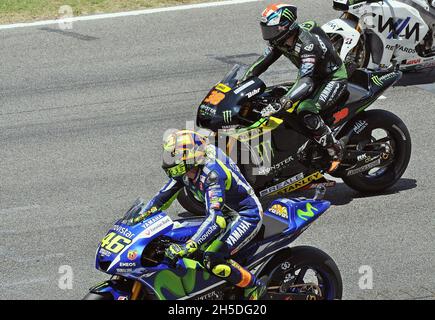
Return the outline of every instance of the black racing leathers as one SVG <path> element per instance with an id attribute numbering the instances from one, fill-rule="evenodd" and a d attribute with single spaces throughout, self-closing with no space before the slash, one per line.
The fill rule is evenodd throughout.
<path id="1" fill-rule="evenodd" d="M 299 69 L 297 79 L 294 85 L 280 100 L 282 112 L 296 105 L 296 110 L 300 123 L 304 125 L 304 133 L 308 137 L 327 149 L 333 160 L 341 158 L 342 152 L 342 146 L 334 137 L 331 130 L 324 122 L 320 115 L 320 111 L 335 107 L 339 101 L 347 92 L 347 74 L 345 66 L 325 32 L 313 21 L 309 21 L 302 24 L 291 47 L 286 44 L 268 47 L 265 54 L 254 63 L 245 75 L 242 80 L 255 76 L 257 77 L 267 70 L 269 66 L 279 59 L 284 54 Z"/>
<path id="2" fill-rule="evenodd" d="M 257 60 L 251 67 L 246 74 L 244 79 L 254 76 L 258 77 L 283 55 L 287 57 L 299 70 L 297 80 L 295 84 L 285 96 L 286 99 L 294 102 L 306 99 L 318 88 L 322 85 L 330 81 L 347 81 L 347 74 L 343 63 L 325 32 L 314 22 L 310 21 L 302 24 L 293 47 L 283 46 L 272 46 L 266 49 L 264 55 Z M 336 94 L 341 95 L 346 91 L 340 88 L 338 90 L 334 90 Z M 335 97 L 329 97 L 333 100 L 339 100 Z M 340 87 L 346 88 L 346 83 Z"/>

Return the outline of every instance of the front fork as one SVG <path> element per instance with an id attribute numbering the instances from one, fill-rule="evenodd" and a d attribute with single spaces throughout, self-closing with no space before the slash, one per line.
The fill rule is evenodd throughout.
<path id="1" fill-rule="evenodd" d="M 138 300 L 140 293 L 142 289 L 142 285 L 139 281 L 135 281 L 132 288 L 131 296 L 130 300 Z"/>

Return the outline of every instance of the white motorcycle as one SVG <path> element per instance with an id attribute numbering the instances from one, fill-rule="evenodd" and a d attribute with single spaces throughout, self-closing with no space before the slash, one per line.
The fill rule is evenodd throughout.
<path id="1" fill-rule="evenodd" d="M 428 79 L 418 76 L 418 83 L 430 83 L 435 82 L 435 25 L 435 0 L 386 0 L 382 1 L 374 0 L 363 1 L 347 0 L 333 0 L 334 9 L 344 12 L 342 16 L 325 24 L 322 28 L 329 35 L 351 74 L 357 68 L 377 69 L 382 68 L 397 68 L 404 72 L 416 71 L 421 74 L 427 73 Z"/>

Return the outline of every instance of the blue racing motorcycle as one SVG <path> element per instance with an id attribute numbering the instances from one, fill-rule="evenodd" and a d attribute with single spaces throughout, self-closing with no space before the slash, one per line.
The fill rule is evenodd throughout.
<path id="1" fill-rule="evenodd" d="M 88 300 L 183 300 L 187 299 L 200 300 L 242 300 L 244 291 L 209 273 L 198 261 L 202 261 L 200 250 L 189 258 L 180 259 L 175 265 L 165 259 L 165 249 L 172 243 L 184 243 L 197 231 L 204 218 L 197 217 L 183 218 L 173 221 L 165 212 L 158 212 L 138 223 L 134 223 L 135 219 L 143 213 L 146 204 L 139 198 L 120 221 L 111 228 L 100 244 L 96 254 L 96 269 L 112 275 L 111 279 L 93 287 L 83 299 Z M 314 199 L 299 198 L 295 199 L 282 198 L 274 200 L 265 212 L 263 225 L 256 237 L 232 259 L 245 266 L 253 273 L 259 277 L 267 276 L 268 291 L 264 299 L 283 300 L 299 300 L 342 299 L 342 281 L 340 273 L 333 259 L 322 251 L 313 247 L 306 246 L 290 247 L 291 243 L 330 207 L 330 202 L 318 199 L 319 191 Z"/>

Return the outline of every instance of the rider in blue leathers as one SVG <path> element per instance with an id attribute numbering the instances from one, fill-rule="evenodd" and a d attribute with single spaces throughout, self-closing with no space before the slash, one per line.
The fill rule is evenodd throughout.
<path id="1" fill-rule="evenodd" d="M 230 258 L 253 239 L 261 227 L 263 211 L 262 207 L 252 188 L 240 172 L 236 164 L 219 149 L 212 145 L 207 145 L 205 138 L 193 131 L 178 131 L 165 140 L 163 162 L 163 168 L 171 179 L 147 205 L 147 215 L 168 207 L 177 196 L 178 192 L 183 188 L 187 188 L 199 200 L 205 203 L 207 217 L 194 236 L 185 245 L 171 244 L 166 253 L 167 257 L 172 260 L 188 256 L 200 248 L 204 251 L 203 264 L 208 270 L 215 275 L 226 280 L 234 285 L 245 289 L 245 298 L 252 300 L 257 300 L 262 297 L 266 289 L 264 283 L 247 270 Z"/>

